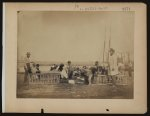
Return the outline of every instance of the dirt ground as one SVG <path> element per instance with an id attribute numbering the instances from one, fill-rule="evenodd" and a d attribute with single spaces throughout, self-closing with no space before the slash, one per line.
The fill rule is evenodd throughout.
<path id="1" fill-rule="evenodd" d="M 62 83 L 53 85 L 47 84 L 46 85 L 42 84 L 43 85 L 39 84 L 27 85 L 23 84 L 24 76 L 24 74 L 18 74 L 17 81 L 17 98 L 58 98 L 62 99 L 60 98 L 66 99 L 64 98 L 79 99 L 117 99 L 133 99 L 133 78 L 128 78 L 128 85 L 115 85 L 117 86 L 109 85 L 105 85 L 93 84 L 89 85 L 79 84 L 72 84 Z"/>

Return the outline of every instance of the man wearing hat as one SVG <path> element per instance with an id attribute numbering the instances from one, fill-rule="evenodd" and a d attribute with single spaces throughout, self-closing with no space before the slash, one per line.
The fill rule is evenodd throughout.
<path id="1" fill-rule="evenodd" d="M 115 50 L 112 48 L 110 48 L 109 53 L 110 53 L 109 56 L 109 75 L 111 75 L 113 84 L 115 84 L 116 78 L 117 73 L 118 75 L 118 68 L 117 61 L 117 57 L 115 53 Z"/>
<path id="2" fill-rule="evenodd" d="M 68 78 L 71 79 L 72 79 L 73 71 L 72 64 L 71 66 L 71 61 L 68 61 L 67 64 L 67 70 Z"/>
<path id="3" fill-rule="evenodd" d="M 92 75 L 91 79 L 88 81 L 92 80 L 91 81 L 92 84 L 94 82 L 94 78 L 98 75 L 98 72 L 99 74 L 102 68 L 103 67 L 99 66 L 99 62 L 97 61 L 95 61 L 95 64 L 92 68 L 91 66 L 91 71 Z"/>
<path id="4" fill-rule="evenodd" d="M 115 50 L 112 48 L 110 48 L 109 53 L 110 51 L 109 60 L 110 74 L 113 75 L 114 75 L 118 74 L 118 70 L 117 61 L 117 55 L 116 57 Z"/>
<path id="5" fill-rule="evenodd" d="M 25 84 L 28 80 L 28 75 L 31 75 L 32 71 L 31 70 L 31 64 L 29 63 L 32 63 L 30 59 L 30 55 L 31 55 L 29 51 L 28 53 L 27 51 L 26 56 L 24 60 L 25 62 L 24 67 L 25 73 L 24 78 L 24 82 Z"/>

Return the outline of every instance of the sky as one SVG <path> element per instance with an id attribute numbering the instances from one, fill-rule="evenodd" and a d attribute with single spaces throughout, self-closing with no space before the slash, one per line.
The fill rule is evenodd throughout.
<path id="1" fill-rule="evenodd" d="M 26 52 L 30 52 L 33 59 L 39 61 L 49 61 L 47 62 L 54 61 L 65 62 L 69 60 L 76 62 L 80 62 L 101 61 L 103 56 L 104 45 L 104 41 L 106 38 L 106 52 L 108 48 L 108 41 L 111 37 L 111 47 L 120 52 L 129 52 L 133 58 L 134 48 L 134 12 L 121 12 L 115 11 L 111 12 L 107 11 L 93 11 L 89 12 L 85 11 L 20 11 L 18 14 L 18 36 L 17 40 L 18 42 L 17 46 L 18 54 L 18 59 L 22 59 L 26 54 Z"/>

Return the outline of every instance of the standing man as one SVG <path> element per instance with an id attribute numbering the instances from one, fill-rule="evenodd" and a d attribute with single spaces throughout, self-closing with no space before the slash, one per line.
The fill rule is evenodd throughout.
<path id="1" fill-rule="evenodd" d="M 100 65 L 99 67 L 99 63 L 100 62 L 96 61 L 94 67 L 91 68 L 92 75 L 91 80 L 88 80 L 92 82 L 90 83 L 94 83 L 94 80 L 96 76 L 100 73 L 101 69 Z"/>
<path id="2" fill-rule="evenodd" d="M 115 84 L 116 84 L 116 82 L 117 76 L 116 76 L 118 73 L 117 58 L 117 57 L 115 53 L 115 50 L 112 48 L 110 48 L 109 53 L 110 53 L 109 56 L 109 73 L 112 79 L 112 83 Z"/>
<path id="3" fill-rule="evenodd" d="M 30 52 L 27 52 L 26 56 L 24 60 L 25 60 L 24 68 L 25 72 L 24 77 L 24 83 L 27 83 L 28 81 L 28 76 L 31 75 L 32 71 L 31 70 L 31 65 L 30 54 L 31 56 Z"/>
<path id="4" fill-rule="evenodd" d="M 72 79 L 73 71 L 71 63 L 71 61 L 68 61 L 67 64 L 68 64 L 67 67 L 68 78 L 71 79 Z"/>

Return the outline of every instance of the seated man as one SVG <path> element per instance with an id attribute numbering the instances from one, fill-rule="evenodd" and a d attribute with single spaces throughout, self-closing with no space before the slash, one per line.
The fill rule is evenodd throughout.
<path id="1" fill-rule="evenodd" d="M 66 70 L 64 66 L 64 64 L 60 64 L 60 65 L 58 69 L 59 72 L 61 72 L 61 78 L 66 78 L 67 80 L 68 76 Z"/>
<path id="2" fill-rule="evenodd" d="M 36 74 L 40 74 L 41 72 L 39 68 L 39 64 L 36 64 Z M 40 80 L 40 75 L 38 75 L 38 79 Z"/>

